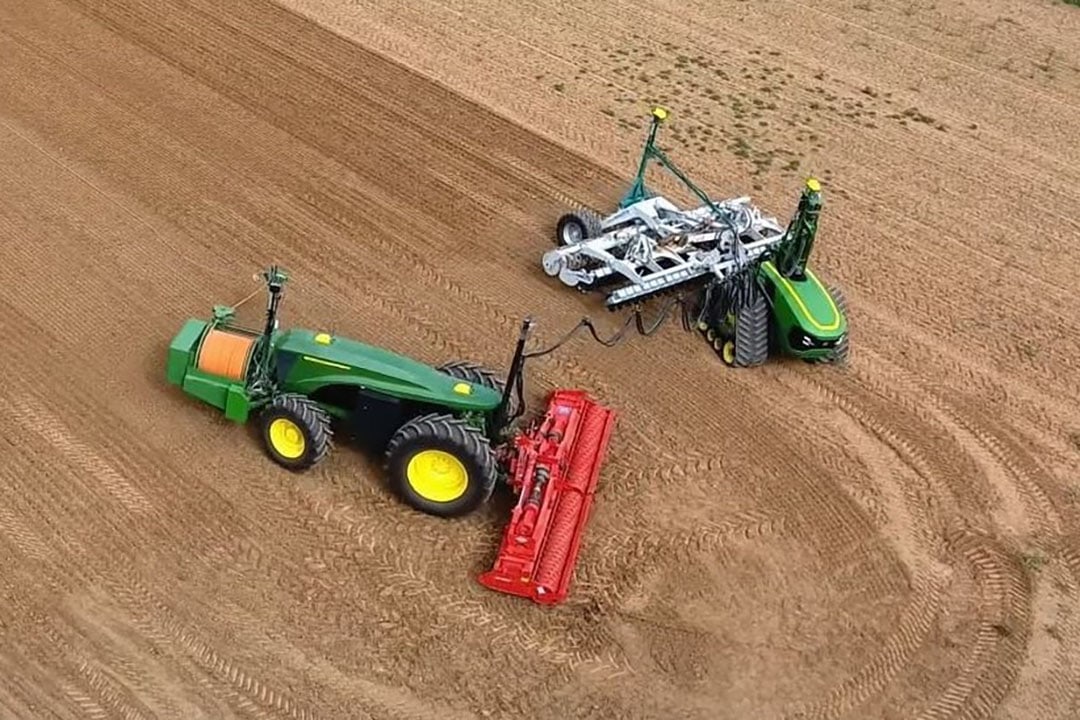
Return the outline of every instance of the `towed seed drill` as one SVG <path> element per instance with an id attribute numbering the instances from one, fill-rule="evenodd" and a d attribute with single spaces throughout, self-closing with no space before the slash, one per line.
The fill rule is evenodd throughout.
<path id="1" fill-rule="evenodd" d="M 579 208 L 561 215 L 556 226 L 556 247 L 542 255 L 544 272 L 579 290 L 605 292 L 608 310 L 639 305 L 650 298 L 675 292 L 691 294 L 694 324 L 726 364 L 743 367 L 762 364 L 772 354 L 791 355 L 813 363 L 845 361 L 849 349 L 845 299 L 837 287 L 826 288 L 807 265 L 817 232 L 821 204 L 820 185 L 813 177 L 807 181 L 794 215 L 786 229 L 744 197 L 715 201 L 698 187 L 654 144 L 659 127 L 669 116 L 664 108 L 653 109 L 651 125 L 634 180 L 614 212 L 605 216 L 592 210 Z M 644 176 L 652 160 L 668 170 L 703 203 L 696 208 L 684 209 L 647 189 Z"/>
<path id="2" fill-rule="evenodd" d="M 261 330 L 245 328 L 235 322 L 236 306 L 215 305 L 210 320 L 187 319 L 169 346 L 166 373 L 168 382 L 224 413 L 225 418 L 242 424 L 255 417 L 265 451 L 274 462 L 293 471 L 305 471 L 320 462 L 331 449 L 335 432 L 352 437 L 383 456 L 390 487 L 412 508 L 435 516 L 454 517 L 474 511 L 488 499 L 501 479 L 520 495 L 492 569 L 478 578 L 486 588 L 530 598 L 541 604 L 555 604 L 565 599 L 616 415 L 580 390 L 557 390 L 548 395 L 546 412 L 522 427 L 525 410 L 523 379 L 525 345 L 534 321 L 524 320 L 506 379 L 472 362 L 456 361 L 433 367 L 396 353 L 347 338 L 301 328 L 279 329 L 279 308 L 288 276 L 275 265 L 260 275 L 268 292 L 265 323 Z"/>

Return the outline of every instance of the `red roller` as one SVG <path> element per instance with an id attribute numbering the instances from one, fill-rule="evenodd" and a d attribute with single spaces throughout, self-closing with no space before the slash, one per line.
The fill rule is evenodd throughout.
<path id="1" fill-rule="evenodd" d="M 516 454 L 510 466 L 511 484 L 519 493 L 519 500 L 504 534 L 493 569 L 480 575 L 479 582 L 490 589 L 529 598 L 540 604 L 554 605 L 565 599 L 573 572 L 615 419 L 614 411 L 597 403 L 581 390 L 556 390 L 549 398 L 546 415 L 530 430 L 515 439 Z"/>

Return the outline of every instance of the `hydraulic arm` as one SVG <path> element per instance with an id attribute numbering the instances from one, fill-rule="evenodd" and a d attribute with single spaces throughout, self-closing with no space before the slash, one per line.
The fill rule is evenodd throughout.
<path id="1" fill-rule="evenodd" d="M 804 278 L 808 260 L 815 240 L 820 212 L 822 205 L 819 182 L 814 177 L 807 180 L 796 210 L 783 238 L 774 249 L 775 266 L 785 278 L 800 280 Z"/>

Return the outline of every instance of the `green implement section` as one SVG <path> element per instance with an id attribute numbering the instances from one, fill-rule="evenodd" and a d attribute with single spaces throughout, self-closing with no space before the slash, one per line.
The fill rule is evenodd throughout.
<path id="1" fill-rule="evenodd" d="M 188 319 L 170 343 L 168 354 L 166 372 L 167 381 L 182 388 L 186 393 L 224 412 L 226 419 L 242 423 L 247 422 L 251 408 L 251 403 L 244 383 L 232 381 L 200 371 L 196 366 L 196 360 L 202 339 L 210 327 L 209 323 L 196 319 Z"/>
<path id="2" fill-rule="evenodd" d="M 332 385 L 352 386 L 398 398 L 434 405 L 461 412 L 491 412 L 501 403 L 502 395 L 494 389 L 461 381 L 423 363 L 391 351 L 354 340 L 297 328 L 282 333 L 273 343 L 283 391 L 310 395 L 320 388 Z"/>
<path id="3" fill-rule="evenodd" d="M 774 299 L 783 299 L 785 306 L 790 306 L 789 319 L 790 324 L 802 327 L 825 339 L 835 339 L 843 335 L 847 328 L 846 320 L 840 312 L 827 290 L 812 271 L 806 270 L 802 280 L 789 279 L 780 274 L 771 262 L 763 262 L 761 268 L 766 276 L 777 285 L 777 294 Z"/>
<path id="4" fill-rule="evenodd" d="M 813 272 L 807 269 L 799 279 L 784 277 L 771 261 L 761 263 L 760 270 L 766 286 L 772 290 L 773 320 L 777 329 L 776 339 L 783 352 L 808 359 L 824 358 L 832 352 L 832 346 L 844 336 L 848 329 L 846 318 L 837 306 L 832 296 Z"/>

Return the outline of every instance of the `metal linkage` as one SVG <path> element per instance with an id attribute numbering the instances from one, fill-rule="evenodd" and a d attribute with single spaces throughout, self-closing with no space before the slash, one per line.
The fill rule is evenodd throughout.
<path id="1" fill-rule="evenodd" d="M 610 309 L 644 301 L 649 298 L 692 283 L 705 283 L 712 279 L 721 280 L 735 268 L 760 256 L 779 242 L 786 231 L 773 217 L 765 216 L 745 196 L 682 211 L 665 198 L 657 196 L 646 199 L 617 211 L 601 221 L 602 234 L 550 250 L 541 258 L 544 271 L 569 286 L 587 290 L 619 284 L 608 294 L 606 305 Z"/>

